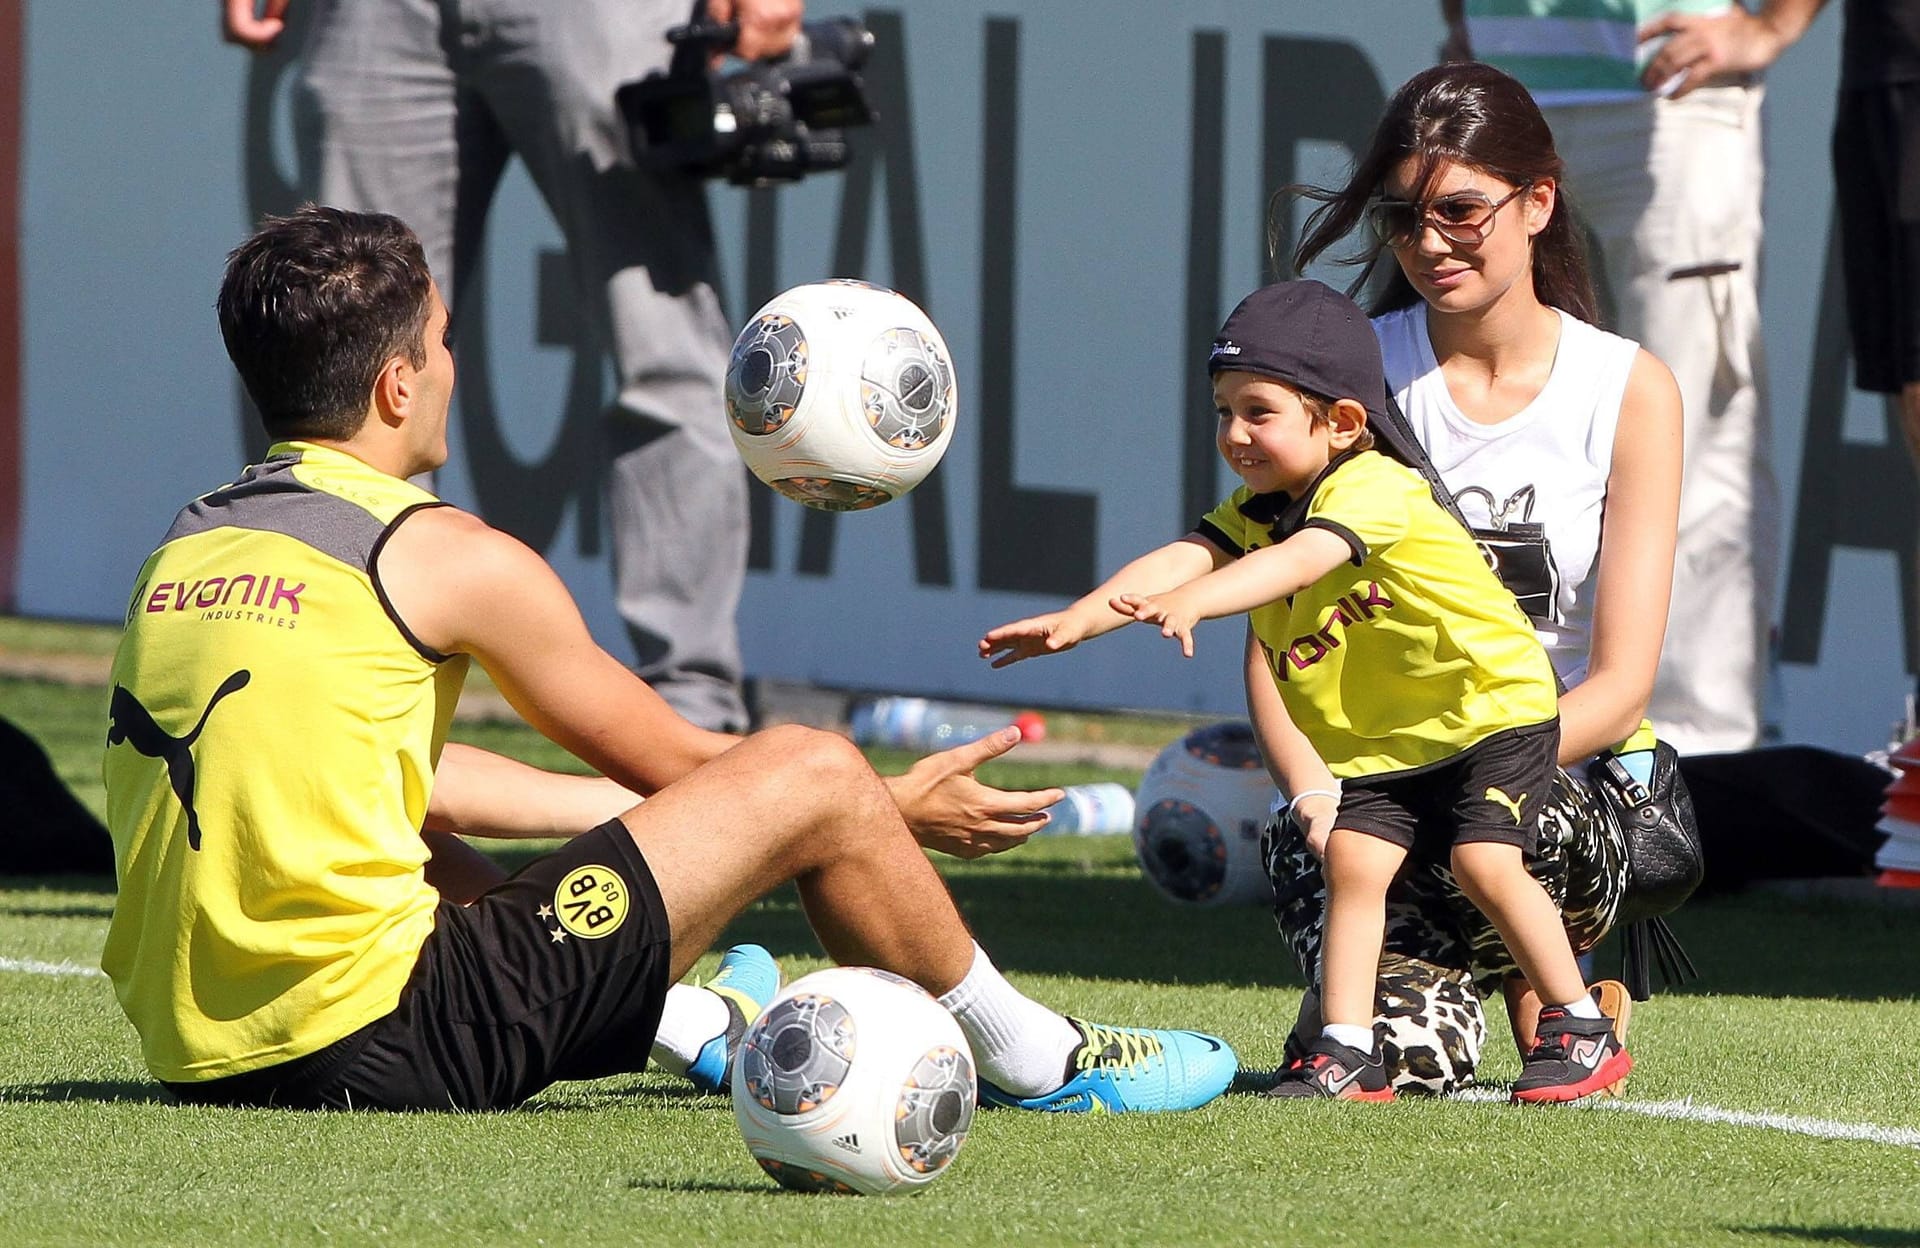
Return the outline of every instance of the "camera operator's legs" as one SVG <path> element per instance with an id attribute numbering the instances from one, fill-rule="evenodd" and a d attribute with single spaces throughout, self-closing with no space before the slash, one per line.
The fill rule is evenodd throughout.
<path id="1" fill-rule="evenodd" d="M 613 356 L 618 394 L 608 406 L 608 513 L 617 604 L 634 646 L 639 673 L 680 713 L 707 728 L 745 730 L 736 613 L 745 575 L 748 517 L 745 473 L 728 431 L 720 390 L 733 335 L 717 294 L 717 264 L 703 184 L 683 176 L 634 168 L 613 102 L 616 88 L 667 62 L 666 29 L 686 20 L 686 5 L 648 0 L 593 0 L 557 11 L 545 0 L 493 0 L 488 7 L 504 16 L 519 12 L 539 19 L 516 25 L 504 19 L 489 33 L 488 54 L 470 76 L 530 173 L 566 239 L 569 266 L 589 343 Z"/>
<path id="2" fill-rule="evenodd" d="M 506 138 L 479 97 L 468 90 L 445 53 L 438 6 L 421 0 L 337 0 L 316 7 L 306 49 L 295 112 L 305 188 L 322 204 L 399 216 L 418 236 L 443 297 L 458 317 L 459 293 L 478 254 L 486 212 L 510 155 Z"/>
<path id="3" fill-rule="evenodd" d="M 579 0 L 559 9 L 544 0 L 476 0 L 464 6 L 459 31 L 442 31 L 440 6 L 428 0 L 341 0 L 316 11 L 302 103 L 303 145 L 318 161 L 309 179 L 324 202 L 399 215 L 416 231 L 457 322 L 468 314 L 459 297 L 478 258 L 486 213 L 510 153 L 520 155 L 564 236 L 576 292 L 540 315 L 547 325 L 579 309 L 577 352 L 616 360 L 618 395 L 609 406 L 612 461 L 607 476 L 615 590 L 644 676 L 684 715 L 707 728 L 744 728 L 736 615 L 748 544 L 745 476 L 725 424 L 719 391 L 732 336 L 715 290 L 716 265 L 703 188 L 695 181 L 640 172 L 631 165 L 612 100 L 617 86 L 667 62 L 666 29 L 686 19 L 686 5 L 658 0 Z M 490 518 L 512 525 L 512 497 L 480 500 Z M 482 391 L 468 387 L 462 402 L 462 419 L 474 427 Z M 448 57 L 449 40 L 459 41 L 458 67 Z"/>

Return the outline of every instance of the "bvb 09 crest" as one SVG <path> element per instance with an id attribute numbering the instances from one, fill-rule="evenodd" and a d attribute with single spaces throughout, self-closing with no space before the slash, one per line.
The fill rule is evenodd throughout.
<path id="1" fill-rule="evenodd" d="M 595 939 L 607 936 L 620 928 L 629 911 L 629 892 L 623 879 L 611 869 L 601 865 L 591 865 L 578 868 L 567 874 L 556 887 L 549 913 L 541 915 L 560 930 L 555 933 L 556 942 L 563 939 L 561 932 L 585 939 Z"/>

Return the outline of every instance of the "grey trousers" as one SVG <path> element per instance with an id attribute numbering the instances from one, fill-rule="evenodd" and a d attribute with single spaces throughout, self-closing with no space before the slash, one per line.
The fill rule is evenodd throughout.
<path id="1" fill-rule="evenodd" d="M 683 713 L 706 727 L 744 727 L 736 612 L 745 572 L 748 520 L 743 470 L 726 427 L 720 388 L 732 337 L 716 291 L 716 259 L 704 191 L 699 182 L 634 168 L 612 99 L 617 86 L 667 64 L 665 31 L 688 16 L 687 0 L 316 0 L 296 115 L 316 164 L 307 181 L 323 203 L 398 215 L 419 234 L 444 297 L 458 318 L 459 291 L 479 256 L 486 214 L 510 156 L 520 156 L 561 231 L 588 326 L 615 363 L 619 391 L 609 414 L 609 510 L 618 605 L 634 645 L 638 671 Z"/>

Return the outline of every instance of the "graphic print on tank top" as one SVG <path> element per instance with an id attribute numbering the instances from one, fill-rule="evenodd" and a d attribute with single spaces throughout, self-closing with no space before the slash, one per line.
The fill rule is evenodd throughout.
<path id="1" fill-rule="evenodd" d="M 1539 624 L 1563 624 L 1559 601 L 1561 579 L 1543 523 L 1531 521 L 1536 495 L 1535 486 L 1529 482 L 1500 502 L 1487 488 L 1473 484 L 1454 492 L 1455 503 L 1471 522 L 1471 532 L 1498 578 L 1514 595 L 1529 618 Z"/>
<path id="2" fill-rule="evenodd" d="M 196 851 L 201 847 L 201 833 L 198 815 L 194 804 L 195 764 L 191 749 L 218 703 L 228 696 L 246 687 L 252 677 L 248 670 L 241 668 L 225 679 L 215 692 L 192 730 L 183 737 L 175 738 L 159 727 L 149 712 L 125 686 L 116 685 L 111 695 L 108 746 L 130 743 L 139 754 L 165 762 L 170 782 L 187 815 L 189 848 Z"/>

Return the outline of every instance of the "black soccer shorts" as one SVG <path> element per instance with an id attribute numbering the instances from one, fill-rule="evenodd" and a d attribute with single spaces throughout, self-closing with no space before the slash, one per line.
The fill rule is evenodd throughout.
<path id="1" fill-rule="evenodd" d="M 671 956 L 668 920 L 653 876 L 622 823 L 614 819 L 530 864 L 468 907 L 444 902 L 394 1011 L 316 1053 L 266 1069 L 200 1083 L 167 1085 L 182 1101 L 303 1108 L 494 1109 L 515 1105 L 557 1080 L 594 1078 L 644 1069 L 668 988 Z"/>
<path id="2" fill-rule="evenodd" d="M 1530 854 L 1534 848 L 1541 811 L 1552 788 L 1559 744 L 1558 718 L 1544 723 L 1497 732 L 1450 759 L 1415 771 L 1344 780 L 1335 827 L 1363 832 L 1440 862 L 1455 844 L 1477 842 L 1511 844 Z"/>

